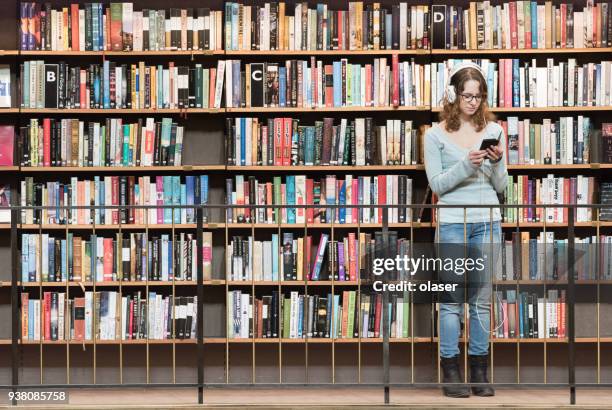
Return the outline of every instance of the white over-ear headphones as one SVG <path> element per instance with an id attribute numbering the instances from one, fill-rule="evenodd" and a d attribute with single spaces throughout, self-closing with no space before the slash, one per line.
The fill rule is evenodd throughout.
<path id="1" fill-rule="evenodd" d="M 451 71 L 448 77 L 446 88 L 446 97 L 447 101 L 451 104 L 455 102 L 457 97 L 457 93 L 454 85 L 451 84 L 452 78 L 461 70 L 469 68 L 473 68 L 477 70 L 482 76 L 484 81 L 486 81 L 486 77 L 481 67 L 477 64 L 473 62 L 462 62 L 464 63 L 457 64 Z"/>

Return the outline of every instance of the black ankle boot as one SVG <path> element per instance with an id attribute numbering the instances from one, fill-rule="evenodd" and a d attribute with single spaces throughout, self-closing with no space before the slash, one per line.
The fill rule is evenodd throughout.
<path id="1" fill-rule="evenodd" d="M 470 391 L 468 387 L 461 384 L 463 381 L 460 374 L 459 367 L 459 355 L 449 358 L 441 357 L 441 365 L 443 372 L 443 383 L 454 383 L 447 386 L 443 386 L 443 391 L 445 395 L 449 397 L 462 398 L 470 396 Z"/>
<path id="2" fill-rule="evenodd" d="M 470 383 L 489 383 L 487 376 L 488 360 L 488 355 L 469 355 L 470 367 Z M 494 396 L 495 394 L 494 389 L 489 385 L 471 386 L 472 394 L 483 397 Z"/>

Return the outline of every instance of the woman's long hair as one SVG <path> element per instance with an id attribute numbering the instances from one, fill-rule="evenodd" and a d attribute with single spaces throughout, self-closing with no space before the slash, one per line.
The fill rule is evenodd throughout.
<path id="1" fill-rule="evenodd" d="M 481 131 L 489 121 L 495 121 L 495 116 L 489 110 L 487 98 L 488 93 L 486 80 L 478 70 L 474 68 L 468 67 L 457 72 L 453 77 L 451 83 L 455 87 L 456 93 L 456 98 L 454 102 L 450 103 L 445 96 L 443 102 L 443 109 L 439 116 L 441 121 L 445 121 L 445 127 L 447 131 L 452 132 L 457 131 L 460 127 L 461 123 L 460 118 L 461 113 L 460 106 L 461 94 L 467 81 L 472 80 L 478 81 L 480 93 L 482 97 L 480 105 L 478 109 L 472 117 L 472 121 L 475 126 L 477 131 Z"/>

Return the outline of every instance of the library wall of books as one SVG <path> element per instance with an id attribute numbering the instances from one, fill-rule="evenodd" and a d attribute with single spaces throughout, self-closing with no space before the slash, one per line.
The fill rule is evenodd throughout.
<path id="1" fill-rule="evenodd" d="M 603 1 L 318 1 L 300 2 L 161 0 L 77 2 L 55 0 L 48 2 L 7 2 L 0 14 L 0 203 L 17 207 L 0 211 L 0 385 L 64 384 L 197 383 L 201 364 L 203 383 L 381 383 L 383 379 L 383 322 L 389 323 L 389 376 L 392 383 L 439 382 L 438 303 L 416 303 L 408 292 L 391 296 L 384 311 L 381 294 L 373 290 L 371 264 L 384 238 L 395 252 L 405 254 L 415 241 L 434 242 L 436 212 L 410 207 L 435 203 L 423 167 L 424 132 L 437 122 L 449 73 L 455 65 L 469 59 L 481 65 L 489 90 L 486 101 L 505 132 L 508 184 L 503 196 L 509 205 L 559 204 L 556 208 L 508 208 L 503 213 L 504 270 L 495 276 L 490 341 L 492 382 L 566 383 L 568 379 L 567 275 L 562 274 L 563 252 L 555 252 L 545 265 L 538 253 L 545 243 L 562 250 L 571 241 L 605 250 L 612 240 L 612 3 Z M 599 259 L 584 257 L 575 274 L 575 361 L 577 382 L 612 383 L 612 255 L 601 253 Z M 326 205 L 393 205 L 387 215 L 377 207 L 329 209 Z M 610 208 L 579 208 L 572 214 L 560 204 L 610 204 Z"/>

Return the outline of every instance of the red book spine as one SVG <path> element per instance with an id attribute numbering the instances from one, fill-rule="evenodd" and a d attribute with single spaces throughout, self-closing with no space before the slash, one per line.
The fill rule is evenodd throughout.
<path id="1" fill-rule="evenodd" d="M 372 67 L 370 64 L 366 64 L 365 69 L 365 102 L 366 106 L 373 106 L 372 95 L 371 79 L 372 73 Z"/>
<path id="2" fill-rule="evenodd" d="M 129 324 L 127 338 L 131 340 L 132 338 L 133 340 L 133 335 L 132 328 L 133 330 L 134 312 L 134 300 L 130 300 L 129 311 Z"/>
<path id="3" fill-rule="evenodd" d="M 317 73 L 316 60 L 314 56 L 311 56 L 311 62 L 310 60 L 311 66 L 310 68 L 311 72 L 311 87 L 312 101 L 312 105 L 316 107 L 319 103 L 318 98 L 317 86 L 318 82 Z"/>
<path id="4" fill-rule="evenodd" d="M 356 281 L 357 261 L 356 248 L 357 244 L 355 238 L 355 232 L 350 232 L 348 241 L 350 262 L 349 267 L 349 277 L 350 281 Z"/>
<path id="5" fill-rule="evenodd" d="M 498 85 L 499 94 L 498 99 L 498 104 L 501 108 L 505 106 L 505 67 L 504 63 L 505 59 L 500 59 L 499 62 L 499 67 L 498 74 L 499 72 Z"/>
<path id="6" fill-rule="evenodd" d="M 325 107 L 333 107 L 333 81 L 329 81 L 333 78 L 333 65 L 324 65 L 324 77 L 323 81 L 324 83 L 325 97 L 324 95 L 325 101 Z M 366 88 L 368 83 L 366 80 Z"/>
<path id="7" fill-rule="evenodd" d="M 119 184 L 118 177 L 116 176 L 112 176 L 111 179 L 111 204 L 114 205 L 118 205 L 118 196 Z M 112 223 L 114 224 L 118 224 L 118 209 L 114 208 L 112 211 Z"/>
<path id="8" fill-rule="evenodd" d="M 133 176 L 129 176 L 128 181 L 128 202 L 131 206 L 135 204 L 135 177 Z M 129 223 L 134 225 L 135 221 L 135 208 L 129 208 L 129 213 L 128 211 L 129 219 Z"/>
<path id="9" fill-rule="evenodd" d="M 71 50 L 76 51 L 80 51 L 79 48 L 79 7 L 78 3 L 73 3 L 70 7 L 71 29 Z"/>
<path id="10" fill-rule="evenodd" d="M 211 68 L 210 71 L 210 78 L 209 85 L 210 83 L 209 92 L 209 97 L 208 95 L 209 101 L 209 108 L 213 108 L 215 103 L 215 88 L 216 87 L 212 86 L 216 84 L 216 68 Z"/>
<path id="11" fill-rule="evenodd" d="M 309 205 L 313 205 L 313 179 L 307 178 L 306 181 L 306 204 Z M 306 219 L 307 223 L 313 223 L 314 215 L 314 209 L 312 208 L 307 208 L 306 211 Z"/>
<path id="12" fill-rule="evenodd" d="M 274 164 L 278 166 L 283 166 L 283 139 L 282 132 L 283 118 L 275 118 L 274 121 Z"/>
<path id="13" fill-rule="evenodd" d="M 359 181 L 357 178 L 353 178 L 352 183 L 352 204 L 355 205 L 359 205 Z M 352 211 L 352 223 L 356 223 L 359 219 L 359 210 L 357 207 L 353 207 L 351 213 Z"/>
<path id="14" fill-rule="evenodd" d="M 338 11 L 337 21 L 338 29 L 338 49 L 341 50 L 343 49 L 343 38 L 342 34 L 343 26 L 343 15 L 342 11 Z"/>
<path id="15" fill-rule="evenodd" d="M 85 82 L 86 76 L 86 70 L 80 70 L 79 86 L 80 96 L 80 102 L 79 104 L 80 108 L 89 108 L 89 104 L 86 91 L 86 86 Z"/>
<path id="16" fill-rule="evenodd" d="M 51 305 L 50 307 L 51 299 L 51 292 L 44 292 L 43 300 L 44 310 L 44 321 L 43 325 L 44 333 L 44 340 L 51 340 L 51 322 L 50 318 L 51 312 Z"/>
<path id="17" fill-rule="evenodd" d="M 382 205 L 387 203 L 386 192 L 386 176 L 384 175 L 379 175 L 378 177 L 377 175 L 378 187 L 378 204 Z M 383 215 L 383 210 L 384 209 L 380 208 L 378 214 L 378 223 L 382 223 Z"/>
<path id="18" fill-rule="evenodd" d="M 560 4 L 561 26 L 561 48 L 566 48 L 567 38 L 567 29 L 566 25 L 567 23 L 566 18 L 567 10 L 567 6 L 565 3 L 561 3 L 563 4 Z"/>
<path id="19" fill-rule="evenodd" d="M 284 137 L 283 142 L 283 164 L 281 165 L 287 166 L 291 165 L 291 158 L 292 136 L 292 118 L 283 118 L 283 128 L 284 132 L 283 137 Z"/>
<path id="20" fill-rule="evenodd" d="M 392 64 L 393 86 L 393 91 L 392 95 L 393 99 L 393 107 L 399 107 L 399 68 L 398 55 L 394 53 L 392 56 Z"/>
<path id="21" fill-rule="evenodd" d="M 47 167 L 51 165 L 50 152 L 51 127 L 49 117 L 48 118 L 43 119 L 43 165 Z"/>
<path id="22" fill-rule="evenodd" d="M 505 84 L 504 89 L 505 97 L 504 95 L 505 103 L 505 107 L 513 107 L 512 79 L 512 59 L 505 59 L 504 62 L 505 74 L 504 72 Z"/>
<path id="23" fill-rule="evenodd" d="M 103 243 L 103 281 L 113 281 L 113 242 L 112 238 L 104 238 Z"/>
<path id="24" fill-rule="evenodd" d="M 563 181 L 563 204 L 569 204 L 573 202 L 573 198 L 570 197 L 570 179 L 568 178 L 564 178 Z M 568 223 L 568 208 L 564 206 L 563 211 L 563 223 Z"/>
<path id="25" fill-rule="evenodd" d="M 375 338 L 379 337 L 380 333 L 380 322 L 381 318 L 382 302 L 382 296 L 379 292 L 376 295 L 375 315 L 374 328 L 374 336 Z"/>
<path id="26" fill-rule="evenodd" d="M 516 2 L 512 1 L 509 4 L 510 23 L 511 41 L 511 49 L 517 49 L 518 47 L 517 20 L 517 15 Z"/>

